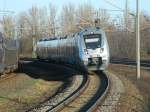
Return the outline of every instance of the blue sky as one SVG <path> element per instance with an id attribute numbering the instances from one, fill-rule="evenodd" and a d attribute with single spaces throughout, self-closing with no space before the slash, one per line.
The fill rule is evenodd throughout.
<path id="1" fill-rule="evenodd" d="M 60 10 L 63 5 L 71 2 L 72 3 L 76 6 L 85 2 L 86 4 L 86 2 L 90 2 L 94 7 L 98 8 L 115 9 L 115 8 L 110 5 L 109 4 L 104 1 L 106 0 L 0 0 L 0 10 L 4 10 L 5 9 L 13 11 L 17 14 L 18 13 L 22 11 L 25 11 L 32 7 L 32 5 L 36 5 L 40 7 L 44 7 L 44 6 L 48 7 L 48 4 L 51 3 L 57 6 L 58 9 Z M 150 14 L 150 0 L 140 0 L 140 6 L 141 10 L 143 10 Z M 124 8 L 124 6 L 125 0 L 109 0 L 113 3 L 122 8 Z M 136 0 L 128 0 L 130 5 L 129 5 L 131 10 L 135 10 L 136 2 Z"/>

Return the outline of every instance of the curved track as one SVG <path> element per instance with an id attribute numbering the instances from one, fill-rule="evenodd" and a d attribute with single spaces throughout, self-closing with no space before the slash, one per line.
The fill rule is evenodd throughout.
<path id="1" fill-rule="evenodd" d="M 50 74 L 50 75 L 46 77 L 50 77 L 52 78 L 47 78 L 48 81 L 58 79 L 62 81 L 63 81 L 69 78 L 70 82 L 64 85 L 66 87 L 61 87 L 61 89 L 57 91 L 57 93 L 53 96 L 49 98 L 49 99 L 45 101 L 33 108 L 28 110 L 30 112 L 43 112 L 52 110 L 52 111 L 57 109 L 57 107 L 63 105 L 63 104 L 66 100 L 67 99 L 71 99 L 78 91 L 82 91 L 84 88 L 87 82 L 87 75 L 81 75 L 80 72 L 76 71 L 73 69 L 69 67 L 64 66 L 55 64 L 51 64 L 46 62 L 41 62 L 36 60 L 32 61 L 27 61 L 27 60 L 22 62 L 26 64 L 31 63 L 27 68 L 22 68 L 23 66 L 20 67 L 24 70 L 23 71 L 27 73 L 27 74 L 31 74 L 31 76 L 35 78 L 39 78 L 38 75 L 40 74 L 41 77 L 40 78 L 46 79 L 45 78 L 44 76 L 42 77 L 42 74 L 38 73 L 37 74 L 33 73 L 38 69 L 35 69 L 36 66 L 44 68 L 45 71 L 47 71 L 47 69 L 49 69 L 48 72 L 45 72 L 43 75 L 46 74 Z M 63 75 L 63 79 L 61 78 Z M 37 70 L 36 72 L 38 72 Z M 70 79 L 71 77 L 71 81 Z M 28 72 L 29 71 L 31 72 Z M 51 73 L 48 73 L 49 72 Z M 34 74 L 34 77 L 33 75 Z M 59 78 L 56 78 L 57 77 Z"/>
<path id="2" fill-rule="evenodd" d="M 54 112 L 58 111 L 65 112 L 70 112 L 77 111 L 81 112 L 88 111 L 93 111 L 97 108 L 100 103 L 104 98 L 108 91 L 109 86 L 109 82 L 108 78 L 106 74 L 100 71 L 93 73 L 93 75 L 81 74 L 80 75 L 78 74 L 82 72 L 76 71 L 76 74 L 73 75 L 73 79 L 71 83 L 64 89 L 63 90 L 58 92 L 57 94 L 46 101 L 35 107 L 27 111 L 28 112 Z M 75 71 L 75 70 L 69 67 L 63 66 L 64 67 L 71 71 Z M 36 65 L 37 63 L 40 67 L 41 66 L 43 62 L 36 61 Z M 49 68 L 49 63 L 45 62 L 45 68 Z M 58 65 L 53 64 L 56 66 Z"/>
<path id="3" fill-rule="evenodd" d="M 71 102 L 70 103 L 65 105 L 60 111 L 61 112 L 83 112 L 90 111 L 88 112 L 94 111 L 103 99 L 107 92 L 109 87 L 109 82 L 107 76 L 103 73 L 99 71 L 97 72 L 93 75 L 89 75 L 89 82 L 85 90 L 80 94 Z"/>

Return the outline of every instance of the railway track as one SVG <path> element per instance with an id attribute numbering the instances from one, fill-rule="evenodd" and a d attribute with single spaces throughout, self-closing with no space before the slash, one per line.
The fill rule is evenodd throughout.
<path id="1" fill-rule="evenodd" d="M 86 84 L 84 83 L 87 83 L 87 75 L 83 75 L 77 74 L 80 72 L 77 72 L 74 70 L 68 67 L 58 65 L 54 64 L 50 64 L 46 62 L 40 62 L 36 60 L 35 59 L 35 64 L 31 66 L 35 66 L 37 65 L 41 66 L 43 63 L 43 67 L 46 69 L 47 69 L 52 66 L 56 66 L 55 68 L 59 70 L 59 73 L 62 73 L 66 74 L 65 77 L 67 80 L 69 77 L 71 78 L 71 82 L 66 85 L 66 87 L 61 87 L 64 89 L 60 89 L 55 95 L 51 97 L 47 100 L 33 108 L 28 110 L 27 112 L 45 112 L 45 111 L 57 109 L 56 107 L 60 106 L 65 103 L 62 102 L 65 102 L 69 97 L 69 99 L 73 98 L 74 94 L 78 92 L 76 91 L 82 91 L 84 88 Z M 54 73 L 52 72 L 56 70 L 51 70 L 49 71 L 53 73 L 52 74 Z M 26 63 L 30 62 L 28 60 L 24 62 Z M 69 75 L 69 74 L 73 74 L 70 77 Z M 55 77 L 57 77 L 57 75 L 52 76 Z M 31 62 L 33 61 L 31 60 L 30 60 Z M 60 76 L 62 74 L 58 75 Z M 65 70 L 66 72 L 63 71 Z"/>
<path id="2" fill-rule="evenodd" d="M 88 112 L 86 111 L 90 112 L 95 111 L 98 106 L 103 99 L 106 94 L 108 90 L 109 86 L 108 80 L 106 75 L 99 71 L 100 72 L 97 72 L 93 75 L 89 75 L 89 82 L 85 90 L 80 94 L 71 102 L 65 105 L 63 105 L 65 106 L 58 111 L 62 112 Z"/>
<path id="3" fill-rule="evenodd" d="M 75 95 L 76 95 L 77 91 L 81 91 L 83 90 L 85 86 L 84 86 L 86 82 L 84 81 L 86 81 L 81 75 L 79 76 L 75 76 L 73 81 L 72 84 L 67 87 L 69 88 L 67 88 L 63 91 L 61 91 L 55 96 L 42 104 L 35 108 L 29 111 L 30 112 L 45 112 L 49 111 L 54 112 L 58 110 L 62 107 L 65 106 L 63 105 L 69 102 L 73 99 L 74 99 Z"/>
<path id="4" fill-rule="evenodd" d="M 82 75 L 78 74 L 74 74 L 72 83 L 66 88 L 58 93 L 57 94 L 46 101 L 42 103 L 31 109 L 27 110 L 27 112 L 54 112 L 58 111 L 65 112 L 69 112 L 77 111 L 81 112 L 86 111 L 91 111 L 95 110 L 102 100 L 106 94 L 108 90 L 109 86 L 109 82 L 106 74 L 105 74 L 100 71 L 98 71 L 93 74 L 95 75 L 90 75 L 84 74 Z M 72 68 L 67 68 L 70 69 Z M 78 71 L 77 73 L 79 73 Z M 48 63 L 47 64 L 48 66 Z"/>
<path id="5" fill-rule="evenodd" d="M 136 65 L 136 61 L 135 60 L 125 59 L 112 59 L 110 62 L 114 64 L 121 64 L 130 65 L 134 65 L 135 66 Z M 141 60 L 141 66 L 144 67 L 150 67 L 150 61 L 146 60 Z"/>

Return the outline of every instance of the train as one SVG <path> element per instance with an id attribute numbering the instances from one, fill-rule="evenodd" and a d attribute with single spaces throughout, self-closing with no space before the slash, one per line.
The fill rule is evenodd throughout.
<path id="1" fill-rule="evenodd" d="M 19 47 L 19 44 L 17 40 L 9 38 L 4 38 L 4 37 L 0 31 L 0 75 L 2 75 L 2 74 L 14 71 L 18 68 L 18 64 L 19 56 L 18 57 L 19 49 L 18 51 Z"/>
<path id="2" fill-rule="evenodd" d="M 39 40 L 36 45 L 36 52 L 37 58 L 41 60 L 54 61 L 59 63 L 63 63 L 68 64 L 76 66 L 74 67 L 82 68 L 88 71 L 89 70 L 95 71 L 98 70 L 104 70 L 108 67 L 109 63 L 110 54 L 109 53 L 109 47 L 106 36 L 105 31 L 98 27 L 92 27 L 84 29 L 83 30 L 72 35 L 67 35 L 63 37 L 46 37 Z"/>

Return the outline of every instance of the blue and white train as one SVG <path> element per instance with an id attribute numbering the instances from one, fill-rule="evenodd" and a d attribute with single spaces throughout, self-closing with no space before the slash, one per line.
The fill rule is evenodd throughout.
<path id="1" fill-rule="evenodd" d="M 101 29 L 97 27 L 95 28 L 96 27 L 92 28 L 88 28 L 81 31 L 71 36 L 68 35 L 68 36 L 61 38 L 60 37 L 54 38 L 44 38 L 38 41 L 36 47 L 36 53 L 38 58 L 41 59 L 54 61 L 58 62 L 62 62 L 64 63 L 73 65 L 80 68 L 84 68 L 87 70 L 94 70 L 92 71 L 99 70 L 105 70 L 107 67 L 109 63 L 109 56 L 110 58 L 109 52 L 109 48 L 107 40 L 107 38 L 104 31 Z"/>

